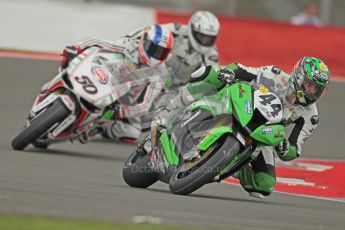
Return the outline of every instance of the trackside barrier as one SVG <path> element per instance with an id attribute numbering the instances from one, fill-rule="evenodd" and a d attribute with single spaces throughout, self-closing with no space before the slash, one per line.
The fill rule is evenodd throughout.
<path id="1" fill-rule="evenodd" d="M 233 17 L 219 16 L 221 27 L 220 35 L 217 41 L 217 46 L 220 53 L 220 60 L 221 64 L 226 64 L 232 62 L 238 62 L 248 66 L 277 65 L 289 73 L 297 60 L 303 56 L 313 56 L 318 57 L 327 63 L 330 69 L 332 75 L 345 76 L 345 65 L 343 59 L 345 48 L 345 29 L 332 27 L 323 27 L 321 28 L 309 26 L 294 26 L 284 22 L 276 22 L 265 20 L 252 19 Z M 178 22 L 187 23 L 190 15 L 157 11 L 156 15 L 156 19 L 158 23 Z"/>

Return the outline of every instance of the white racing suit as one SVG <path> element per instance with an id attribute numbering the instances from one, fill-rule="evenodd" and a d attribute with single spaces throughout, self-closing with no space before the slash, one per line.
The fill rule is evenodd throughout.
<path id="1" fill-rule="evenodd" d="M 288 139 L 290 143 L 289 152 L 285 155 L 279 157 L 284 161 L 292 160 L 300 156 L 302 150 L 302 146 L 317 126 L 319 121 L 317 108 L 315 103 L 309 106 L 304 106 L 296 104 L 288 104 L 285 97 L 288 87 L 290 75 L 286 74 L 279 68 L 275 66 L 267 66 L 258 68 L 246 67 L 240 64 L 231 64 L 226 67 L 232 69 L 235 74 L 235 78 L 244 81 L 250 82 L 254 84 L 260 83 L 276 93 L 283 102 L 283 114 L 285 125 L 293 125 L 292 131 Z M 274 148 L 272 147 L 266 147 L 255 160 L 240 170 L 239 177 L 242 186 L 250 193 L 258 193 L 265 196 L 270 195 L 274 188 L 276 182 Z M 174 110 L 190 104 L 204 95 L 210 92 L 199 92 L 203 84 L 213 84 L 218 90 L 222 89 L 225 85 L 215 74 L 210 74 L 211 69 L 219 73 L 219 67 L 215 66 L 207 66 L 204 70 L 193 73 L 192 82 L 181 88 L 180 92 L 172 101 L 169 107 Z M 168 120 L 165 118 L 157 117 L 161 120 Z"/>
<path id="2" fill-rule="evenodd" d="M 164 63 L 156 67 L 151 67 L 141 64 L 137 47 L 143 30 L 139 31 L 116 40 L 114 43 L 102 41 L 93 38 L 77 43 L 82 51 L 93 46 L 100 47 L 107 51 L 114 53 L 114 58 L 110 60 L 106 60 L 109 71 L 115 76 L 119 76 L 123 86 L 121 90 L 127 91 L 124 96 L 119 99 L 119 104 L 116 109 L 115 120 L 103 124 L 105 136 L 111 139 L 120 140 L 127 143 L 131 143 L 137 140 L 143 128 L 143 121 L 148 120 L 147 116 L 152 105 L 156 97 L 161 93 L 164 88 L 164 84 L 167 73 L 167 69 Z"/>

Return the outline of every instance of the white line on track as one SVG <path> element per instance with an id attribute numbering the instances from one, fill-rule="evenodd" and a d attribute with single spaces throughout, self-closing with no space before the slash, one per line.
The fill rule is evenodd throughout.
<path id="1" fill-rule="evenodd" d="M 274 191 L 274 193 L 278 193 L 294 196 L 304 197 L 309 198 L 321 200 L 336 202 L 341 203 L 345 203 L 345 200 L 332 198 L 326 197 L 313 196 L 309 195 L 304 195 L 291 193 L 279 191 Z M 223 181 L 220 183 L 222 183 L 235 186 L 241 186 L 240 184 L 236 184 L 229 182 Z"/>

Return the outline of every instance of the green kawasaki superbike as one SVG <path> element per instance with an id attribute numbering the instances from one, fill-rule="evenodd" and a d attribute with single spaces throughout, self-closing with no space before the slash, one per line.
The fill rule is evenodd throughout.
<path id="1" fill-rule="evenodd" d="M 208 183 L 217 182 L 233 174 L 256 157 L 264 146 L 276 146 L 285 138 L 285 131 L 282 122 L 282 103 L 276 95 L 263 86 L 255 88 L 247 83 L 237 83 L 225 87 L 220 91 L 210 96 L 204 96 L 187 107 L 180 110 L 171 115 L 166 129 L 161 130 L 156 138 L 157 142 L 152 146 L 152 134 L 146 137 L 138 146 L 137 150 L 133 152 L 123 165 L 123 177 L 126 183 L 133 187 L 146 188 L 159 180 L 169 184 L 170 191 L 175 194 L 186 195 L 191 193 Z"/>

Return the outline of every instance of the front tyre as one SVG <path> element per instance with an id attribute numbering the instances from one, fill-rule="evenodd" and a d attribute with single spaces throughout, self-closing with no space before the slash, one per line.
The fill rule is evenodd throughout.
<path id="1" fill-rule="evenodd" d="M 40 115 L 32 121 L 30 125 L 23 130 L 12 140 L 11 145 L 14 150 L 22 150 L 27 147 L 30 143 L 34 143 L 36 139 L 43 135 L 46 132 L 55 124 L 65 119 L 70 113 L 70 111 L 64 104 L 61 100 L 56 100 L 51 107 L 50 107 Z"/>
<path id="2" fill-rule="evenodd" d="M 182 164 L 171 177 L 169 184 L 170 191 L 175 194 L 182 195 L 187 195 L 193 192 L 198 189 L 204 185 L 213 181 L 214 179 L 240 151 L 241 145 L 235 137 L 227 135 L 216 142 L 215 145 L 221 145 L 217 148 L 215 148 L 214 152 L 210 154 L 210 158 L 202 164 L 187 173 L 182 170 Z"/>
<path id="3" fill-rule="evenodd" d="M 150 162 L 149 155 L 147 154 L 143 155 L 139 155 L 135 150 L 126 161 L 124 164 L 122 173 L 124 181 L 130 186 L 133 187 L 142 188 L 146 188 L 158 181 L 158 174 L 154 172 L 153 171 L 149 166 L 149 160 Z"/>

